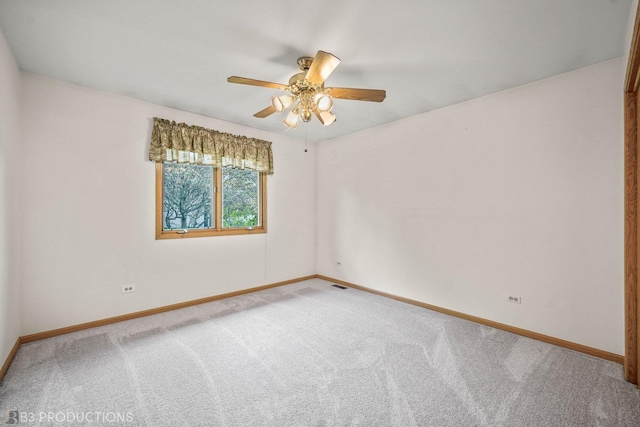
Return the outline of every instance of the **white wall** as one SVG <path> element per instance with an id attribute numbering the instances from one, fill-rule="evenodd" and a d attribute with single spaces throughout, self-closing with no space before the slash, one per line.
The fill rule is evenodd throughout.
<path id="1" fill-rule="evenodd" d="M 23 240 L 23 335 L 175 303 L 315 274 L 315 179 L 316 157 L 314 144 L 305 154 L 303 143 L 293 139 L 193 114 L 79 87 L 27 73 L 22 73 L 23 104 L 24 178 L 22 196 Z M 153 116 L 273 141 L 275 174 L 268 177 L 268 234 L 155 241 L 155 166 L 147 158 Z M 136 293 L 122 295 L 119 289 L 126 284 L 136 284 Z"/>
<path id="2" fill-rule="evenodd" d="M 0 367 L 3 364 L 20 334 L 19 275 L 19 259 L 18 255 L 20 248 L 18 238 L 19 221 L 18 208 L 18 197 L 20 185 L 18 162 L 20 154 L 20 74 L 14 58 L 5 41 L 4 36 L 0 32 Z"/>
<path id="3" fill-rule="evenodd" d="M 318 273 L 364 286 L 623 355 L 623 136 L 622 79 L 625 65 L 622 60 L 615 60 L 404 120 L 318 145 Z M 523 297 L 521 306 L 505 302 L 507 294 Z"/>

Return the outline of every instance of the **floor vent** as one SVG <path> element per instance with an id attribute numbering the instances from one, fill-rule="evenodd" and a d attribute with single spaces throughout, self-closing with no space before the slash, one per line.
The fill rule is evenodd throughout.
<path id="1" fill-rule="evenodd" d="M 346 287 L 341 285 L 335 284 L 334 284 L 331 286 L 341 289 L 349 289 Z"/>

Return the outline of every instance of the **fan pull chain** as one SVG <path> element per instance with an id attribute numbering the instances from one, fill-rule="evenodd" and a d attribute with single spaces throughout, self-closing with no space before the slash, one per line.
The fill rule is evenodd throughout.
<path id="1" fill-rule="evenodd" d="M 306 121 L 304 125 L 305 131 L 305 148 L 304 152 L 306 153 L 308 151 L 307 148 L 307 127 L 308 123 Z"/>

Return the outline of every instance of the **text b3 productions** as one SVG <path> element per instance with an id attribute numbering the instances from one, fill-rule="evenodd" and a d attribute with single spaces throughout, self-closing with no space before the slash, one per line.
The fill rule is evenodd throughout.
<path id="1" fill-rule="evenodd" d="M 13 410 L 4 410 L 0 412 L 0 423 L 10 425 L 14 425 L 38 423 L 49 423 L 53 424 L 57 423 L 65 425 L 76 423 L 88 424 L 93 423 L 132 423 L 134 419 L 132 412 L 101 412 L 95 411 L 84 412 L 60 411 L 56 412 L 52 411 L 44 412 L 29 412 Z"/>

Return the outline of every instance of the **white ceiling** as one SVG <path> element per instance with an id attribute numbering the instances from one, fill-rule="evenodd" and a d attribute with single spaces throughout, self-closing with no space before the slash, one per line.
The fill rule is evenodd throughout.
<path id="1" fill-rule="evenodd" d="M 337 99 L 334 105 L 337 122 L 325 129 L 314 118 L 307 128 L 308 141 L 323 141 L 622 56 L 632 0 L 327 0 L 316 2 L 277 0 L 270 1 L 160 0 L 0 0 L 0 27 L 22 70 L 85 86 L 294 137 L 304 138 L 304 126 L 287 131 L 279 114 L 260 120 L 251 115 L 269 105 L 271 95 L 283 93 L 272 89 L 226 83 L 226 77 L 233 75 L 282 83 L 298 71 L 296 61 L 299 56 L 314 56 L 317 50 L 329 51 L 343 60 L 326 82 L 326 86 L 386 89 L 387 97 L 383 104 Z"/>

